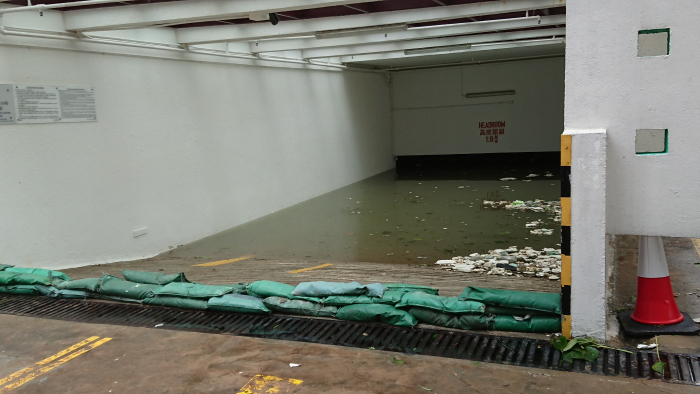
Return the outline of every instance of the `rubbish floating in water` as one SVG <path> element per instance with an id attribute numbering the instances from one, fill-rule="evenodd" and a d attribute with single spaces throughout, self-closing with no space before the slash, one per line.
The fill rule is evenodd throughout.
<path id="1" fill-rule="evenodd" d="M 461 189 L 466 188 L 464 186 L 460 186 L 457 188 Z"/>
<path id="2" fill-rule="evenodd" d="M 164 326 L 164 324 L 160 323 L 161 324 L 156 324 L 155 326 L 156 328 Z"/>
<path id="3" fill-rule="evenodd" d="M 541 229 L 535 229 L 530 231 L 531 234 L 536 235 L 552 235 L 554 230 L 552 229 L 547 229 L 543 228 Z"/>
<path id="4" fill-rule="evenodd" d="M 551 177 L 554 175 L 552 174 L 548 172 L 549 173 L 547 173 L 543 176 L 547 177 Z"/>
<path id="5" fill-rule="evenodd" d="M 293 368 L 293 367 L 297 367 L 301 366 L 301 364 L 289 363 L 289 366 Z"/>
<path id="6" fill-rule="evenodd" d="M 488 275 L 512 276 L 519 277 L 523 275 L 539 277 L 552 280 L 557 280 L 561 271 L 561 249 L 546 248 L 538 250 L 528 247 L 519 250 L 516 245 L 505 249 L 489 250 L 487 254 L 474 253 L 464 256 L 454 257 L 450 260 L 440 260 L 435 263 L 442 269 L 467 273 L 484 273 Z"/>
<path id="7" fill-rule="evenodd" d="M 427 259 L 427 257 L 419 257 L 421 256 L 417 257 L 419 259 Z"/>
<path id="8" fill-rule="evenodd" d="M 516 178 L 510 177 L 504 177 L 506 178 L 501 178 L 500 181 L 511 181 L 516 180 Z"/>
<path id="9" fill-rule="evenodd" d="M 537 177 L 540 175 L 538 174 L 530 174 L 525 177 L 529 178 Z"/>
<path id="10" fill-rule="evenodd" d="M 487 209 L 497 209 L 514 210 L 539 212 L 543 212 L 548 215 L 553 216 L 553 220 L 557 222 L 561 221 L 561 201 L 546 201 L 537 199 L 533 201 L 530 200 L 526 201 L 517 200 L 511 201 L 493 201 L 485 200 L 482 202 L 482 206 Z"/>

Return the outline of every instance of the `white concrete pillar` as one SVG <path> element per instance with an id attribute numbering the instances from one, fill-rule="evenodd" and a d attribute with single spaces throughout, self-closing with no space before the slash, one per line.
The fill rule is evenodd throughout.
<path id="1" fill-rule="evenodd" d="M 571 333 L 572 337 L 588 336 L 604 341 L 606 337 L 606 160 L 606 129 L 594 130 L 568 130 L 563 134 L 571 136 L 571 234 L 570 238 L 571 260 Z"/>

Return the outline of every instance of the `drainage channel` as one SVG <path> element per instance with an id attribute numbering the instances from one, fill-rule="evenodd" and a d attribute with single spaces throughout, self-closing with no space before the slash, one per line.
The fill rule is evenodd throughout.
<path id="1" fill-rule="evenodd" d="M 650 368 L 658 360 L 656 352 L 634 351 L 629 353 L 603 348 L 595 363 L 577 360 L 568 368 L 559 367 L 561 354 L 547 341 L 443 330 L 399 327 L 381 324 L 351 322 L 335 320 L 274 315 L 270 316 L 222 313 L 84 300 L 57 299 L 38 297 L 0 295 L 0 313 L 14 315 L 88 323 L 118 325 L 167 329 L 297 341 L 391 351 L 545 369 L 562 370 L 591 374 L 663 380 L 671 383 L 700 384 L 700 355 L 660 353 L 661 360 L 669 364 L 664 377 Z"/>

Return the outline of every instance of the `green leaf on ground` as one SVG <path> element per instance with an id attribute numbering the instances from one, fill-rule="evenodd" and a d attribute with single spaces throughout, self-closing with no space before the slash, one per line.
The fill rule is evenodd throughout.
<path id="1" fill-rule="evenodd" d="M 370 350 L 375 350 L 375 347 L 369 347 Z"/>
<path id="2" fill-rule="evenodd" d="M 433 339 L 437 338 L 439 334 L 437 334 L 437 333 L 432 336 Z"/>
<path id="3" fill-rule="evenodd" d="M 424 387 L 419 385 L 419 387 L 427 391 L 432 391 L 432 389 Z"/>
<path id="4" fill-rule="evenodd" d="M 579 339 L 575 338 L 573 339 L 571 339 L 568 343 L 562 350 L 562 352 L 566 352 L 573 348 L 577 343 Z"/>
<path id="5" fill-rule="evenodd" d="M 396 364 L 405 364 L 405 361 L 400 360 L 395 358 L 396 357 L 392 357 L 392 362 Z"/>
<path id="6" fill-rule="evenodd" d="M 559 336 L 552 339 L 552 343 L 555 348 L 556 349 L 562 351 L 566 346 L 568 342 L 567 338 L 563 336 Z"/>
<path id="7" fill-rule="evenodd" d="M 472 360 L 472 364 L 475 366 L 479 366 L 479 364 L 477 362 L 473 361 Z"/>
<path id="8" fill-rule="evenodd" d="M 663 376 L 665 373 L 665 371 L 666 363 L 662 361 L 659 361 L 653 365 L 652 368 L 653 370 L 657 372 Z"/>

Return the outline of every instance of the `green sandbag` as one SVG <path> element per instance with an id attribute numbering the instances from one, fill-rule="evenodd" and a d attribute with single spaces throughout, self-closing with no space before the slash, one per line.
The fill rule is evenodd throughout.
<path id="1" fill-rule="evenodd" d="M 188 298 L 205 298 L 218 297 L 232 292 L 236 289 L 234 286 L 216 285 L 207 285 L 196 283 L 186 283 L 174 282 L 160 287 L 156 292 L 157 295 L 165 295 Z"/>
<path id="2" fill-rule="evenodd" d="M 161 295 L 157 295 L 152 298 L 146 298 L 142 301 L 144 305 L 145 304 L 179 308 L 187 309 L 200 310 L 207 310 L 207 301 L 205 300 Z"/>
<path id="3" fill-rule="evenodd" d="M 418 285 L 398 283 L 391 283 L 387 284 L 383 284 L 388 288 L 389 291 L 394 290 L 406 292 L 410 292 L 421 291 L 429 294 L 438 295 L 439 290 L 431 287 Z"/>
<path id="4" fill-rule="evenodd" d="M 282 297 L 273 296 L 264 299 L 263 302 L 267 308 L 275 312 L 298 315 L 322 317 L 334 317 L 338 311 L 338 308 L 333 306 L 324 306 L 321 304 L 303 300 L 292 300 Z"/>
<path id="5" fill-rule="evenodd" d="M 481 288 L 470 286 L 465 289 L 459 297 L 459 299 L 464 301 L 468 300 L 481 302 L 489 305 L 536 310 L 553 314 L 561 315 L 561 297 L 559 293 L 542 293 Z"/>
<path id="6" fill-rule="evenodd" d="M 21 273 L 34 274 L 49 277 L 57 277 L 66 281 L 72 280 L 68 276 L 61 272 L 38 268 L 25 268 L 11 267 L 4 270 L 6 272 L 16 272 Z"/>
<path id="7" fill-rule="evenodd" d="M 58 284 L 54 286 L 60 290 L 64 290 L 91 291 L 95 292 L 99 291 L 101 278 L 86 278 L 88 279 L 83 279 L 68 281 L 64 281 Z"/>
<path id="8" fill-rule="evenodd" d="M 125 279 L 125 280 L 133 282 L 146 284 L 165 285 L 175 282 L 180 282 L 189 283 L 184 274 L 185 273 L 169 274 L 165 274 L 153 272 L 130 270 L 122 270 L 121 272 Z"/>
<path id="9" fill-rule="evenodd" d="M 380 321 L 391 325 L 400 326 L 413 327 L 418 323 L 415 317 L 407 312 L 389 305 L 379 304 L 373 304 L 369 305 L 363 304 L 358 305 L 353 305 L 342 307 L 335 316 L 337 319 L 344 320 L 372 322 Z"/>
<path id="10" fill-rule="evenodd" d="M 406 310 L 420 321 L 429 324 L 444 327 L 468 330 L 484 330 L 488 328 L 489 322 L 492 328 L 494 317 L 490 316 L 469 314 L 447 314 L 438 312 L 430 309 L 417 307 L 412 307 Z"/>
<path id="11" fill-rule="evenodd" d="M 495 321 L 491 324 L 489 324 L 489 329 L 501 331 L 530 332 L 528 333 L 552 333 L 561 332 L 561 316 L 534 316 L 528 319 L 522 321 L 518 321 L 512 316 L 495 316 Z"/>
<path id="12" fill-rule="evenodd" d="M 46 286 L 36 285 L 36 289 L 44 296 L 55 298 L 72 299 L 84 299 L 88 298 L 88 294 L 86 291 L 66 290 L 61 290 L 55 287 L 51 286 Z"/>
<path id="13" fill-rule="evenodd" d="M 556 316 L 551 313 L 528 309 L 516 308 L 503 307 L 499 306 L 487 305 L 486 306 L 485 314 L 491 315 L 495 315 L 514 316 L 523 317 L 528 315 L 533 316 Z"/>
<path id="14" fill-rule="evenodd" d="M 388 290 L 384 292 L 382 297 L 378 299 L 375 299 L 374 303 L 382 304 L 395 305 L 399 303 L 404 294 L 408 293 L 400 290 Z"/>
<path id="15" fill-rule="evenodd" d="M 319 303 L 321 299 L 314 297 L 297 296 L 291 295 L 295 288 L 295 287 L 287 284 L 271 281 L 261 280 L 249 284 L 247 288 L 248 295 L 264 299 L 270 297 L 280 297 L 292 300 L 304 300 Z"/>
<path id="16" fill-rule="evenodd" d="M 335 282 L 315 281 L 317 282 L 302 282 L 293 290 L 292 294 L 293 296 L 314 297 L 324 297 L 338 295 L 357 295 L 366 294 L 367 292 L 366 288 L 358 282 L 343 283 Z"/>
<path id="17" fill-rule="evenodd" d="M 456 297 L 447 297 L 434 295 L 421 292 L 409 292 L 402 297 L 400 303 L 396 305 L 397 308 L 414 307 L 419 307 L 431 309 L 442 313 L 465 314 L 483 314 L 486 306 L 482 303 L 473 301 L 461 301 Z"/>
<path id="18" fill-rule="evenodd" d="M 220 312 L 237 313 L 266 314 L 272 313 L 265 305 L 262 299 L 250 296 L 237 294 L 228 294 L 223 296 L 211 298 L 208 301 L 208 305 L 209 309 Z"/>
<path id="19" fill-rule="evenodd" d="M 344 306 L 356 304 L 373 304 L 376 299 L 365 295 L 340 295 L 336 296 L 332 296 L 326 297 L 321 299 L 321 303 L 325 305 L 338 306 Z"/>
<path id="20" fill-rule="evenodd" d="M 102 294 L 98 292 L 92 292 L 88 291 L 87 293 L 89 298 L 99 299 L 103 300 L 120 302 L 131 303 L 135 303 L 140 304 L 141 300 L 114 296 L 110 296 Z"/>
<path id="21" fill-rule="evenodd" d="M 102 278 L 99 292 L 104 295 L 108 296 L 132 299 L 142 300 L 146 298 L 150 298 L 155 296 L 155 292 L 164 287 L 162 286 L 148 284 L 144 284 L 127 281 L 105 274 Z"/>
<path id="22" fill-rule="evenodd" d="M 38 295 L 42 294 L 36 289 L 36 286 L 32 285 L 14 285 L 10 286 L 0 286 L 0 294 L 24 295 L 31 296 Z"/>
<path id="23" fill-rule="evenodd" d="M 8 268 L 14 267 L 14 265 L 12 265 L 0 264 L 0 271 L 2 271 Z"/>
<path id="24" fill-rule="evenodd" d="M 51 280 L 46 276 L 39 275 L 27 273 L 9 272 L 5 270 L 0 272 L 0 286 L 25 285 L 51 285 Z"/>
<path id="25" fill-rule="evenodd" d="M 234 285 L 227 284 L 223 286 L 232 287 L 233 289 L 232 293 L 228 293 L 231 294 L 237 294 L 246 295 L 247 293 L 247 288 L 249 284 L 250 283 L 245 283 L 241 282 L 243 283 L 233 284 Z"/>

